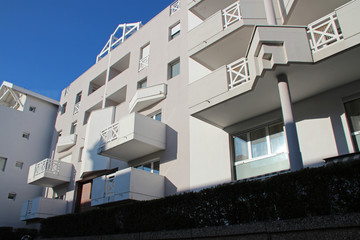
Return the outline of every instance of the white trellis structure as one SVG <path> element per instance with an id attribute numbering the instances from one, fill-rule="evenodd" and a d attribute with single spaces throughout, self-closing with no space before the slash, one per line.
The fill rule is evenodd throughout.
<path id="1" fill-rule="evenodd" d="M 17 91 L 12 88 L 12 84 L 7 82 L 4 82 L 0 87 L 0 105 L 2 105 L 18 110 L 22 110 L 24 106 L 22 97 L 23 99 L 23 94 Z"/>
<path id="2" fill-rule="evenodd" d="M 224 27 L 225 29 L 234 23 L 240 20 L 242 20 L 241 19 L 240 2 L 238 1 L 234 3 L 226 8 L 222 10 L 224 21 Z"/>
<path id="3" fill-rule="evenodd" d="M 173 2 L 170 6 L 170 15 L 171 15 L 178 11 L 179 9 L 180 11 L 180 0 L 177 0 Z"/>
<path id="4" fill-rule="evenodd" d="M 101 140 L 102 144 L 99 146 L 101 147 L 105 145 L 105 144 L 117 139 L 119 135 L 119 129 L 120 125 L 119 122 L 117 122 L 111 125 L 107 128 L 102 131 L 100 135 L 101 135 Z"/>
<path id="5" fill-rule="evenodd" d="M 141 60 L 140 58 L 139 65 L 139 70 L 138 70 L 139 72 L 145 68 L 148 67 L 149 63 L 149 55 L 145 57 L 144 56 Z"/>
<path id="6" fill-rule="evenodd" d="M 74 106 L 73 115 L 79 112 L 80 108 L 80 102 L 76 103 Z"/>
<path id="7" fill-rule="evenodd" d="M 115 176 L 113 175 L 111 176 L 106 176 L 105 182 L 105 186 L 104 193 L 105 197 L 109 196 L 114 195 L 115 191 Z"/>
<path id="8" fill-rule="evenodd" d="M 106 56 L 111 51 L 123 42 L 134 33 L 138 30 L 139 30 L 142 25 L 140 21 L 136 23 L 131 23 L 119 24 L 115 31 L 114 32 L 110 37 L 108 41 L 104 47 L 101 51 L 97 56 L 96 61 L 97 62 L 102 58 Z"/>
<path id="9" fill-rule="evenodd" d="M 45 172 L 50 172 L 55 175 L 58 175 L 60 171 L 60 164 L 61 164 L 59 160 L 47 159 L 45 159 L 35 164 L 34 177 L 38 175 L 42 174 Z"/>
<path id="10" fill-rule="evenodd" d="M 308 25 L 308 33 L 310 37 L 310 45 L 313 52 L 317 51 L 321 49 L 325 48 L 329 45 L 339 41 L 343 39 L 343 37 L 337 16 L 335 12 L 332 13 L 319 19 Z"/>
<path id="11" fill-rule="evenodd" d="M 227 64 L 227 68 L 229 79 L 229 89 L 231 89 L 244 83 L 248 82 L 250 79 L 248 67 L 248 62 L 246 58 L 244 57 L 240 59 L 228 65 Z"/>

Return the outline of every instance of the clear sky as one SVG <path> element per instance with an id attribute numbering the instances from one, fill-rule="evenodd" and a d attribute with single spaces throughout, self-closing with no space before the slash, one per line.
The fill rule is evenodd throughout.
<path id="1" fill-rule="evenodd" d="M 173 2 L 173 0 L 42 0 L 0 0 L 0 84 L 4 81 L 12 82 L 16 85 L 55 99 L 59 101 L 61 91 L 95 63 L 96 58 L 118 25 L 124 23 L 132 23 L 140 21 L 144 24 Z"/>

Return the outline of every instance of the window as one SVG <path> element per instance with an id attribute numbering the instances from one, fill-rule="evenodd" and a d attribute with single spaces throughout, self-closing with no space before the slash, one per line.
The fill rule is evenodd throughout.
<path id="1" fill-rule="evenodd" d="M 67 96 L 69 94 L 70 86 L 69 86 L 65 89 L 64 90 L 64 96 Z"/>
<path id="2" fill-rule="evenodd" d="M 147 78 L 146 78 L 142 80 L 140 80 L 137 84 L 137 89 L 146 88 L 147 86 Z"/>
<path id="3" fill-rule="evenodd" d="M 242 161 L 247 160 L 254 160 L 286 152 L 287 148 L 286 145 L 285 136 L 282 123 L 273 124 L 247 132 L 239 134 L 233 137 L 234 141 L 235 157 L 235 164 Z"/>
<path id="4" fill-rule="evenodd" d="M 17 194 L 13 192 L 9 193 L 8 194 L 8 199 L 13 200 L 15 200 Z"/>
<path id="5" fill-rule="evenodd" d="M 29 140 L 30 134 L 31 133 L 24 132 L 22 135 L 22 137 L 28 140 Z"/>
<path id="6" fill-rule="evenodd" d="M 77 125 L 77 121 L 76 121 L 72 123 L 71 126 L 70 130 L 70 134 L 74 134 L 76 131 Z"/>
<path id="7" fill-rule="evenodd" d="M 79 103 L 81 100 L 82 95 L 82 91 L 80 92 L 76 95 L 75 104 Z"/>
<path id="8" fill-rule="evenodd" d="M 81 147 L 79 151 L 79 155 L 78 162 L 82 162 L 82 158 L 84 149 L 84 147 Z"/>
<path id="9" fill-rule="evenodd" d="M 360 150 L 360 98 L 353 100 L 345 103 L 344 106 L 345 106 L 345 110 L 351 133 L 352 138 L 356 152 Z"/>
<path id="10" fill-rule="evenodd" d="M 180 36 L 180 22 L 177 23 L 169 28 L 169 40 L 171 40 L 178 36 L 179 34 Z"/>
<path id="11" fill-rule="evenodd" d="M 168 70 L 169 74 L 169 79 L 170 79 L 180 74 L 180 59 L 177 59 L 172 62 L 170 63 L 169 64 Z"/>
<path id="12" fill-rule="evenodd" d="M 61 130 L 59 131 L 58 132 L 58 137 L 62 136 L 62 130 Z"/>
<path id="13" fill-rule="evenodd" d="M 0 171 L 4 172 L 5 170 L 7 159 L 8 158 L 0 157 Z"/>
<path id="14" fill-rule="evenodd" d="M 61 115 L 65 113 L 66 111 L 66 109 L 67 103 L 64 103 L 61 107 Z"/>
<path id="15" fill-rule="evenodd" d="M 157 111 L 159 112 L 155 113 L 153 115 L 149 116 L 153 119 L 161 122 L 162 115 L 161 111 Z"/>
<path id="16" fill-rule="evenodd" d="M 36 109 L 36 107 L 32 106 L 30 106 L 29 108 L 29 112 L 30 111 L 35 113 Z"/>
<path id="17" fill-rule="evenodd" d="M 139 63 L 139 71 L 143 70 L 144 68 L 148 67 L 149 63 L 150 44 L 149 42 L 148 44 L 141 48 L 140 58 Z"/>
<path id="18" fill-rule="evenodd" d="M 25 163 L 18 161 L 16 161 L 15 166 L 16 167 L 20 169 L 22 169 L 23 168 L 23 164 Z"/>
<path id="19" fill-rule="evenodd" d="M 148 163 L 141 165 L 135 166 L 135 168 L 143 170 L 149 172 L 156 174 L 159 174 L 160 162 L 159 160 L 155 161 L 149 162 Z"/>

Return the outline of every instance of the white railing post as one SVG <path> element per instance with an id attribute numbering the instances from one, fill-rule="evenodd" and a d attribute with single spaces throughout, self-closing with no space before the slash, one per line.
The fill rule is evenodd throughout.
<path id="1" fill-rule="evenodd" d="M 343 39 L 343 36 L 336 13 L 334 12 L 309 24 L 308 27 L 309 40 L 312 51 L 315 52 Z"/>
<path id="2" fill-rule="evenodd" d="M 38 175 L 42 174 L 47 171 L 50 171 L 52 174 L 59 175 L 60 169 L 60 161 L 56 160 L 49 159 L 45 159 L 37 163 L 36 164 L 34 170 L 34 177 Z"/>
<path id="3" fill-rule="evenodd" d="M 177 0 L 171 4 L 170 7 L 170 15 L 171 15 L 178 11 L 179 9 L 180 11 L 180 0 Z"/>
<path id="4" fill-rule="evenodd" d="M 229 79 L 229 89 L 231 89 L 244 83 L 249 81 L 250 79 L 248 67 L 248 62 L 246 58 L 244 57 L 240 59 L 228 65 L 227 64 L 227 68 Z"/>
<path id="5" fill-rule="evenodd" d="M 240 4 L 239 0 L 228 7 L 222 10 L 224 22 L 224 27 L 225 29 L 234 23 L 240 20 L 241 20 Z"/>
<path id="6" fill-rule="evenodd" d="M 105 186 L 104 193 L 105 197 L 109 196 L 114 195 L 115 187 L 115 176 L 105 176 Z"/>

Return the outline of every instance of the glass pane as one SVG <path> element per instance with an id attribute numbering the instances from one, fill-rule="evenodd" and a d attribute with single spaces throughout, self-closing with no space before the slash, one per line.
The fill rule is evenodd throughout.
<path id="1" fill-rule="evenodd" d="M 246 134 L 242 134 L 235 137 L 234 138 L 235 157 L 235 162 L 237 162 L 243 160 L 249 159 L 248 147 L 247 136 Z"/>
<path id="2" fill-rule="evenodd" d="M 161 162 L 157 161 L 153 163 L 153 173 L 158 174 L 159 174 L 160 163 Z"/>
<path id="3" fill-rule="evenodd" d="M 268 154 L 266 138 L 266 132 L 264 127 L 263 129 L 259 129 L 252 132 L 250 132 L 250 137 L 252 153 L 252 158 L 254 158 Z"/>
<path id="4" fill-rule="evenodd" d="M 154 119 L 161 122 L 161 113 L 159 113 L 155 115 Z"/>
<path id="5" fill-rule="evenodd" d="M 0 171 L 5 171 L 6 161 L 6 159 L 5 158 L 1 158 L 0 156 Z"/>
<path id="6" fill-rule="evenodd" d="M 345 103 L 345 107 L 347 116 L 350 122 L 350 127 L 353 133 L 354 132 L 360 131 L 360 99 L 358 99 Z"/>
<path id="7" fill-rule="evenodd" d="M 143 170 L 150 172 L 151 172 L 151 163 L 147 164 L 146 163 L 143 167 Z"/>
<path id="8" fill-rule="evenodd" d="M 177 62 L 171 65 L 171 77 L 174 77 L 180 74 L 180 62 Z"/>
<path id="9" fill-rule="evenodd" d="M 286 151 L 285 136 L 284 132 L 283 131 L 283 124 L 281 123 L 275 125 L 269 126 L 269 132 L 271 149 L 271 153 L 279 153 L 284 152 Z"/>

